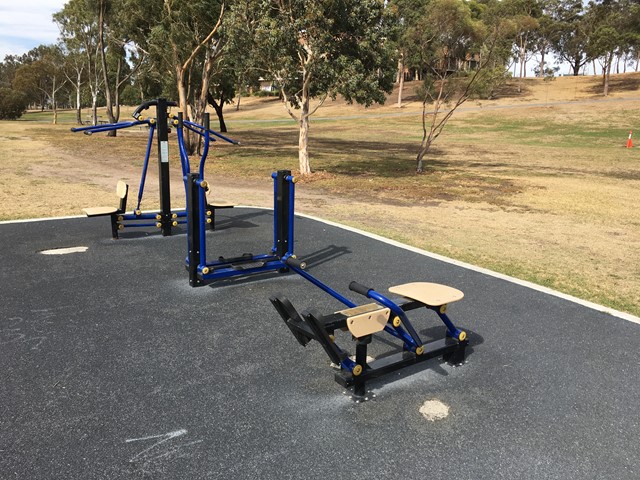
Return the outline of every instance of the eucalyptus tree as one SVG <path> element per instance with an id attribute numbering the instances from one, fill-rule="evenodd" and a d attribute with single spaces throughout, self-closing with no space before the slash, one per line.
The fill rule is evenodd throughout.
<path id="1" fill-rule="evenodd" d="M 35 61 L 23 65 L 17 69 L 14 77 L 13 84 L 14 89 L 27 93 L 38 93 L 44 98 L 53 111 L 53 123 L 57 124 L 57 94 L 63 89 L 67 82 L 64 70 L 64 59 L 61 48 L 56 45 L 38 47 L 39 58 Z M 44 109 L 44 102 L 42 106 Z"/>
<path id="2" fill-rule="evenodd" d="M 284 105 L 289 115 L 299 124 L 298 154 L 300 175 L 311 174 L 308 146 L 310 118 L 328 97 L 334 98 L 340 94 L 348 102 L 355 102 L 368 106 L 375 102 L 384 103 L 386 94 L 392 90 L 395 71 L 392 43 L 388 37 L 390 30 L 390 18 L 383 0 L 273 0 L 257 2 L 256 45 L 265 75 L 276 83 L 281 93 Z"/>
<path id="3" fill-rule="evenodd" d="M 235 108 L 239 111 L 242 96 L 249 86 L 257 85 L 261 76 L 265 72 L 260 70 L 261 63 L 260 58 L 260 53 L 257 47 L 257 35 L 260 12 L 255 0 L 235 0 L 230 6 L 227 14 L 223 23 L 224 33 L 227 40 L 225 44 L 225 59 L 224 64 L 225 76 L 233 75 L 234 89 L 237 99 Z"/>
<path id="4" fill-rule="evenodd" d="M 580 70 L 589 60 L 586 51 L 589 35 L 589 25 L 585 18 L 586 6 L 582 0 L 550 0 L 548 12 L 552 21 L 551 48 L 561 61 L 568 63 L 571 67 L 574 76 L 579 75 Z"/>
<path id="5" fill-rule="evenodd" d="M 80 56 L 84 59 L 83 65 L 77 64 L 76 70 L 82 68 L 85 75 L 91 98 L 92 121 L 94 125 L 98 123 L 97 111 L 99 95 L 104 85 L 104 78 L 101 73 L 100 58 L 98 54 L 98 20 L 92 8 L 92 0 L 68 0 L 63 9 L 53 15 L 54 21 L 58 24 L 61 35 L 61 40 L 69 53 L 75 57 Z"/>
<path id="6" fill-rule="evenodd" d="M 398 60 L 398 70 L 397 79 L 399 84 L 397 102 L 398 107 L 402 107 L 402 97 L 403 93 L 405 72 L 408 70 L 420 70 L 421 66 L 420 64 L 419 49 L 414 41 L 413 27 L 419 22 L 428 1 L 424 0 L 390 0 L 388 5 L 395 17 L 395 25 L 396 53 Z"/>
<path id="7" fill-rule="evenodd" d="M 222 54 L 223 41 L 219 34 L 225 10 L 225 2 L 216 0 L 194 0 L 187 2 L 180 0 L 155 1 L 149 2 L 138 2 L 147 8 L 150 2 L 154 9 L 154 23 L 151 27 L 148 40 L 148 47 L 152 60 L 162 74 L 172 77 L 174 87 L 173 91 L 177 94 L 180 111 L 196 122 L 201 121 L 206 110 L 209 87 L 215 68 L 215 64 Z M 190 152 L 194 151 L 197 143 L 191 136 L 187 136 L 187 145 Z"/>
<path id="8" fill-rule="evenodd" d="M 592 58 L 598 59 L 603 67 L 603 95 L 607 96 L 609 92 L 610 76 L 614 59 L 630 49 L 634 45 L 640 44 L 640 32 L 638 21 L 640 14 L 640 5 L 634 0 L 609 0 L 601 2 L 590 2 L 586 16 L 591 30 L 586 48 L 587 54 Z"/>
<path id="9" fill-rule="evenodd" d="M 498 13 L 502 15 L 510 21 L 515 27 L 514 43 L 515 55 L 517 59 L 519 67 L 518 77 L 523 78 L 526 74 L 526 64 L 535 49 L 535 42 L 538 37 L 538 31 L 540 28 L 540 19 L 542 15 L 542 3 L 538 0 L 504 0 L 495 4 Z M 518 85 L 518 92 L 521 88 L 520 82 Z"/>
<path id="10" fill-rule="evenodd" d="M 424 3 L 417 21 L 409 28 L 407 35 L 419 52 L 420 67 L 424 74 L 423 85 L 419 92 L 422 99 L 422 139 L 416 158 L 416 172 L 424 172 L 424 162 L 433 144 L 443 131 L 458 107 L 474 96 L 490 97 L 496 85 L 504 82 L 506 73 L 505 62 L 510 53 L 516 26 L 498 15 L 493 15 L 493 11 L 462 0 L 433 0 Z"/>
<path id="11" fill-rule="evenodd" d="M 82 86 L 86 83 L 87 77 L 85 72 L 87 67 L 84 57 L 79 51 L 68 51 L 63 43 L 60 48 L 63 48 L 64 66 L 64 73 L 67 80 L 73 87 L 75 91 L 75 99 L 76 123 L 80 125 L 83 123 L 82 118 Z"/>
<path id="12" fill-rule="evenodd" d="M 118 122 L 120 115 L 120 106 L 119 95 L 143 62 L 145 57 L 145 51 L 139 42 L 142 37 L 138 32 L 132 30 L 130 21 L 131 17 L 126 0 L 88 0 L 91 8 L 97 19 L 97 49 L 101 67 L 106 105 L 106 112 L 110 123 Z M 111 130 L 108 135 L 115 136 L 117 130 Z"/>

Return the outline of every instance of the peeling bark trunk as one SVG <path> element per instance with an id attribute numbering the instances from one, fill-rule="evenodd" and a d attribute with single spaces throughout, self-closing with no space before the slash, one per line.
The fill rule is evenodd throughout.
<path id="1" fill-rule="evenodd" d="M 308 149 L 309 123 L 309 99 L 307 95 L 304 95 L 302 102 L 299 123 L 299 169 L 301 175 L 306 175 L 311 173 Z"/>
<path id="2" fill-rule="evenodd" d="M 400 108 L 402 107 L 402 99 L 404 84 L 404 67 L 405 69 L 404 60 L 404 54 L 401 53 L 400 56 L 398 68 L 398 75 L 399 87 L 397 103 L 397 107 Z"/>

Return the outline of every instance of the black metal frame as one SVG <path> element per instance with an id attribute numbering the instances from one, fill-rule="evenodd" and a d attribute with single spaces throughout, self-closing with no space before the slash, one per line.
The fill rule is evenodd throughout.
<path id="1" fill-rule="evenodd" d="M 447 333 L 445 338 L 421 344 L 421 348 L 413 351 L 406 349 L 406 344 L 401 352 L 395 353 L 367 362 L 367 351 L 374 335 L 368 335 L 358 338 L 352 338 L 355 342 L 355 362 L 350 362 L 348 353 L 337 346 L 334 340 L 335 330 L 347 329 L 347 321 L 349 317 L 339 312 L 323 315 L 313 311 L 307 311 L 300 314 L 286 297 L 274 296 L 269 299 L 294 336 L 302 346 L 306 346 L 312 340 L 316 340 L 323 348 L 333 363 L 340 366 L 341 370 L 335 374 L 335 381 L 346 388 L 353 387 L 354 399 L 361 400 L 366 397 L 366 385 L 368 381 L 415 364 L 421 363 L 440 356 L 451 365 L 460 365 L 464 363 L 468 341 L 465 334 L 462 340 Z M 398 305 L 404 312 L 422 307 L 437 311 L 437 310 L 413 300 Z M 344 368 L 345 362 L 354 364 L 357 368 Z"/>

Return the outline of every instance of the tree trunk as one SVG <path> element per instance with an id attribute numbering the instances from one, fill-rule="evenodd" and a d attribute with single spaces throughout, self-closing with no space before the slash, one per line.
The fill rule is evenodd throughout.
<path id="1" fill-rule="evenodd" d="M 104 20 L 105 7 L 104 2 L 101 0 L 99 7 L 100 8 L 99 12 L 98 27 L 99 31 L 98 36 L 98 48 L 101 61 L 105 94 L 106 108 L 107 115 L 111 123 L 114 123 L 112 107 L 112 92 L 109 84 L 107 63 L 106 58 L 106 47 L 104 43 L 104 28 L 105 18 Z M 107 136 L 114 137 L 117 135 L 117 130 L 111 130 L 107 132 Z"/>
<path id="2" fill-rule="evenodd" d="M 226 133 L 227 131 L 226 122 L 225 124 L 223 113 L 224 102 L 224 98 L 221 98 L 219 103 L 212 97 L 210 95 L 209 101 L 217 115 L 219 123 L 219 128 L 221 133 Z"/>
<path id="3" fill-rule="evenodd" d="M 424 169 L 424 158 L 425 156 L 428 152 L 430 148 L 430 142 L 428 142 L 421 146 L 417 156 L 416 159 L 416 172 L 419 173 L 423 173 Z"/>
<path id="4" fill-rule="evenodd" d="M 301 175 L 307 175 L 311 173 L 308 149 L 309 121 L 309 106 L 310 100 L 307 94 L 303 94 L 299 122 L 299 169 Z"/>
<path id="5" fill-rule="evenodd" d="M 81 97 L 81 71 L 77 72 L 76 95 L 76 122 L 78 125 L 82 125 L 82 120 Z"/>
<path id="6" fill-rule="evenodd" d="M 523 45 L 521 45 L 517 48 L 519 48 L 518 56 L 519 64 L 519 78 L 518 82 L 517 91 L 519 93 L 521 93 L 522 89 L 522 81 L 524 69 L 525 58 L 526 52 Z"/>
<path id="7" fill-rule="evenodd" d="M 397 108 L 402 108 L 402 99 L 404 84 L 404 67 L 405 69 L 404 60 L 404 54 L 401 52 L 398 67 L 398 75 L 399 87 L 397 103 Z"/>
<path id="8" fill-rule="evenodd" d="M 53 84 L 51 98 L 53 113 L 53 124 L 56 125 L 57 123 L 57 116 L 56 95 L 56 90 L 57 92 L 56 83 L 56 79 L 55 74 L 52 79 Z"/>
<path id="9" fill-rule="evenodd" d="M 604 76 L 604 84 L 603 95 L 608 97 L 609 87 L 610 73 L 612 65 L 613 59 L 613 53 L 612 53 L 608 56 L 606 64 L 603 68 Z"/>

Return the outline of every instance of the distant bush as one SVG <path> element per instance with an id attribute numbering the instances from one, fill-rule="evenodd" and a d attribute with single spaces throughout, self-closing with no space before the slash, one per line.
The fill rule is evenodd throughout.
<path id="1" fill-rule="evenodd" d="M 26 110 L 28 103 L 27 97 L 24 93 L 8 88 L 0 88 L 0 120 L 14 120 L 20 118 Z"/>

